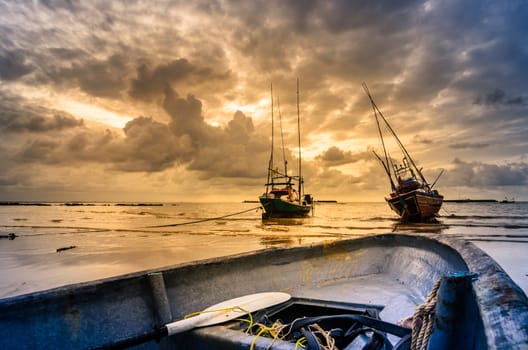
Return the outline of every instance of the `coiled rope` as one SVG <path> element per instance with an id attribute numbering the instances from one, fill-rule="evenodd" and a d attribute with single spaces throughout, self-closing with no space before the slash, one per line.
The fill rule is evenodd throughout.
<path id="1" fill-rule="evenodd" d="M 438 292 L 442 279 L 440 277 L 435 283 L 425 302 L 422 305 L 418 306 L 413 316 L 412 325 L 412 331 L 411 350 L 418 350 L 425 349 L 427 346 L 431 335 L 433 331 L 433 327 L 438 296 Z"/>

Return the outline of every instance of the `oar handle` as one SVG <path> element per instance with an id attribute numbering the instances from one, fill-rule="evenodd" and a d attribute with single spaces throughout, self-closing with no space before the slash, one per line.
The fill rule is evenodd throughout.
<path id="1" fill-rule="evenodd" d="M 211 316 L 207 314 L 200 314 L 200 315 L 177 321 L 166 324 L 167 333 L 169 336 L 180 333 L 190 330 L 194 328 L 201 322 L 208 319 Z"/>

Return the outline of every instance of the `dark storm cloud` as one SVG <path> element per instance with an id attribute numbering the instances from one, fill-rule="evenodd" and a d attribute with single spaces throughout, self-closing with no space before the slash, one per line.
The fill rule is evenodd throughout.
<path id="1" fill-rule="evenodd" d="M 202 102 L 192 95 L 188 95 L 187 98 L 182 98 L 178 96 L 177 92 L 173 90 L 167 83 L 165 86 L 163 106 L 168 115 L 171 117 L 169 127 L 175 135 L 192 135 L 193 143 L 199 145 L 203 145 L 208 143 L 212 133 L 216 132 L 214 128 L 205 123 L 202 113 Z"/>
<path id="2" fill-rule="evenodd" d="M 111 160 L 115 168 L 123 171 L 134 172 L 154 172 L 163 170 L 172 166 L 176 163 L 183 163 L 189 160 L 193 150 L 191 146 L 189 137 L 183 136 L 175 136 L 165 124 L 154 121 L 151 118 L 139 117 L 127 123 L 124 129 L 125 137 L 124 141 L 120 142 L 109 147 L 109 151 L 114 150 Z"/>
<path id="3" fill-rule="evenodd" d="M 413 142 L 416 143 L 425 145 L 429 145 L 435 143 L 430 138 L 426 138 L 422 136 L 418 135 L 415 135 L 413 138 Z"/>
<path id="4" fill-rule="evenodd" d="M 306 164 L 314 183 L 323 186 L 344 181 L 354 189 L 367 185 L 364 179 L 335 172 L 319 173 L 317 166 L 338 166 L 372 158 L 372 154 L 348 152 L 339 142 L 356 138 L 363 141 L 373 138 L 376 130 L 368 102 L 360 83 L 366 81 L 378 104 L 402 138 L 420 144 L 420 158 L 442 162 L 441 149 L 464 155 L 464 150 L 485 149 L 481 163 L 456 163 L 456 175 L 468 174 L 470 184 L 494 183 L 512 173 L 507 183 L 525 182 L 523 164 L 493 166 L 497 159 L 516 159 L 526 152 L 528 57 L 526 41 L 528 30 L 528 4 L 524 2 L 440 1 L 321 1 L 286 2 L 280 0 L 237 1 L 155 2 L 77 2 L 50 0 L 39 2 L 12 2 L 0 0 L 0 77 L 3 91 L 26 93 L 28 100 L 34 91 L 96 104 L 102 99 L 117 114 L 153 116 L 133 119 L 120 133 L 97 130 L 65 113 L 0 97 L 1 132 L 17 141 L 5 153 L 20 155 L 19 161 L 78 166 L 96 163 L 125 172 L 158 172 L 176 166 L 188 169 L 202 179 L 225 177 L 264 178 L 270 139 L 260 128 L 262 111 L 255 120 L 241 112 L 225 112 L 226 103 L 255 105 L 265 94 L 270 81 L 288 90 L 297 76 L 301 81 L 301 110 L 303 143 L 313 148 L 322 137 L 337 144 Z M 294 94 L 287 95 L 284 105 L 294 105 Z M 210 117 L 225 125 L 217 128 L 208 123 Z M 127 104 L 125 111 L 119 111 L 119 104 Z M 383 176 L 383 169 L 377 164 L 376 171 Z M 25 132 L 39 133 L 30 139 Z M 450 184 L 457 186 L 455 176 Z"/>
<path id="5" fill-rule="evenodd" d="M 126 82 L 125 77 L 127 73 L 125 59 L 122 55 L 114 55 L 102 60 L 84 60 L 79 63 L 73 63 L 67 67 L 58 67 L 48 71 L 47 75 L 55 84 L 79 88 L 90 95 L 98 97 L 118 97 L 122 91 L 126 89 Z M 54 51 L 58 56 L 71 55 L 77 56 L 75 52 L 62 51 Z"/>
<path id="6" fill-rule="evenodd" d="M 2 102 L 0 105 L 0 134 L 28 132 L 39 133 L 44 133 L 52 131 L 58 131 L 72 128 L 81 127 L 85 124 L 82 119 L 78 119 L 67 113 L 38 106 L 31 105 L 29 101 L 5 92 L 0 92 L 0 99 Z"/>
<path id="7" fill-rule="evenodd" d="M 457 149 L 480 149 L 485 148 L 491 146 L 487 143 L 481 143 L 461 142 L 456 142 L 458 143 L 450 144 L 449 146 L 450 148 Z"/>
<path id="8" fill-rule="evenodd" d="M 45 163 L 52 164 L 62 163 L 62 158 L 59 162 L 53 159 L 56 154 L 57 154 L 57 150 L 60 146 L 60 142 L 55 140 L 49 139 L 42 139 L 38 138 L 40 139 L 33 140 L 26 144 L 20 153 L 17 154 L 17 158 L 23 162 L 27 163 L 36 162 L 41 162 Z"/>
<path id="9" fill-rule="evenodd" d="M 372 157 L 372 153 L 366 152 L 354 153 L 350 151 L 344 151 L 334 146 L 328 149 L 316 157 L 316 160 L 321 161 L 324 166 L 336 166 L 353 163 L 357 162 L 361 160 L 367 160 Z"/>
<path id="10" fill-rule="evenodd" d="M 46 131 L 59 131 L 70 127 L 58 138 L 56 133 L 52 135 L 43 134 L 35 138 L 30 138 L 19 148 L 10 150 L 14 155 L 10 160 L 22 163 L 35 163 L 72 166 L 76 164 L 97 163 L 122 172 L 159 172 L 177 165 L 183 165 L 192 170 L 199 171 L 202 179 L 218 177 L 245 177 L 252 178 L 261 177 L 268 152 L 268 137 L 257 134 L 251 118 L 238 111 L 224 128 L 210 126 L 204 120 L 201 107 L 201 101 L 191 95 L 186 98 L 179 97 L 176 91 L 166 86 L 163 106 L 171 118 L 170 123 L 162 123 L 146 117 L 138 117 L 127 123 L 123 129 L 123 137 L 109 130 L 103 131 L 85 128 L 82 122 L 71 118 L 55 116 L 51 118 L 35 117 L 31 120 L 18 117 L 10 120 L 6 127 L 12 132 L 21 130 Z"/>
<path id="11" fill-rule="evenodd" d="M 236 111 L 234 115 L 232 120 L 228 123 L 225 131 L 228 135 L 229 139 L 233 140 L 233 144 L 241 144 L 243 145 L 248 143 L 255 129 L 251 118 L 246 116 L 240 111 Z"/>
<path id="12" fill-rule="evenodd" d="M 77 119 L 62 112 L 58 112 L 51 117 L 34 116 L 26 115 L 13 115 L 15 114 L 8 115 L 0 114 L 1 125 L 0 126 L 0 131 L 7 132 L 21 132 L 25 131 L 30 132 L 46 132 L 54 130 L 60 130 L 78 127 L 85 125 L 82 119 Z"/>
<path id="13" fill-rule="evenodd" d="M 146 64 L 140 65 L 137 69 L 137 78 L 131 80 L 130 96 L 141 99 L 147 99 L 161 94 L 167 84 L 174 82 L 191 80 L 204 81 L 208 80 L 225 79 L 229 76 L 229 73 L 217 73 L 212 68 L 206 67 L 199 67 L 190 63 L 187 59 L 181 58 L 168 63 L 160 65 L 151 70 Z"/>
<path id="14" fill-rule="evenodd" d="M 26 53 L 19 50 L 15 50 L 11 51 L 8 50 L 4 51 L 0 49 L 0 80 L 11 81 L 16 80 L 31 72 L 34 68 L 27 64 L 25 59 Z"/>
<path id="15" fill-rule="evenodd" d="M 172 119 L 168 126 L 175 136 L 188 136 L 194 150 L 189 168 L 191 170 L 197 170 L 202 172 L 201 177 L 205 179 L 216 177 L 255 177 L 262 176 L 262 166 L 265 162 L 266 151 L 268 150 L 267 139 L 255 133 L 252 119 L 237 111 L 224 129 L 217 127 L 213 127 L 206 123 L 202 114 L 202 105 L 200 101 L 190 94 L 185 98 L 180 98 L 176 92 L 166 85 L 163 106 Z"/>
<path id="16" fill-rule="evenodd" d="M 72 166 L 90 163 L 101 164 L 113 169 L 125 172 L 156 172 L 161 171 L 177 163 L 184 163 L 192 152 L 188 138 L 179 138 L 174 136 L 165 124 L 154 121 L 150 118 L 138 117 L 128 123 L 123 129 L 124 137 L 108 130 L 104 131 L 85 129 L 74 130 L 64 134 L 60 137 L 41 136 L 37 138 L 30 139 L 19 149 L 14 158 L 23 163 L 39 163 L 51 165 Z"/>
<path id="17" fill-rule="evenodd" d="M 466 162 L 456 158 L 453 162 L 454 168 L 448 171 L 442 180 L 442 184 L 457 186 L 482 187 L 507 186 L 523 186 L 528 184 L 528 164 L 519 162 L 515 163 L 510 163 L 501 165 L 478 162 Z"/>
<path id="18" fill-rule="evenodd" d="M 475 99 L 474 104 L 493 105 L 528 105 L 528 98 L 521 96 L 508 97 L 503 90 L 497 88 L 483 96 L 479 96 Z"/>

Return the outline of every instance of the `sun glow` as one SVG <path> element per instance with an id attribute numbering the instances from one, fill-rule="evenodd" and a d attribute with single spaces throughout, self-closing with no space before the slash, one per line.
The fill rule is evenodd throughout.
<path id="1" fill-rule="evenodd" d="M 238 110 L 242 112 L 246 115 L 251 117 L 254 119 L 262 119 L 269 116 L 270 110 L 269 104 L 269 100 L 265 99 L 261 99 L 261 100 L 254 104 L 240 105 L 236 103 L 232 102 L 227 103 L 223 108 L 223 110 L 233 113 Z"/>
<path id="2" fill-rule="evenodd" d="M 58 107 L 76 116 L 118 128 L 122 128 L 130 121 L 135 118 L 128 116 L 118 114 L 96 106 L 87 104 L 72 100 L 66 99 L 60 99 Z"/>

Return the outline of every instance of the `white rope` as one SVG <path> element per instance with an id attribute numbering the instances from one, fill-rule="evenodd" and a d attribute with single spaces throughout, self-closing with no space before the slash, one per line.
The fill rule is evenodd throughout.
<path id="1" fill-rule="evenodd" d="M 412 327 L 412 331 L 411 350 L 419 350 L 426 349 L 431 335 L 433 331 L 433 327 L 438 296 L 438 291 L 442 278 L 439 278 L 435 283 L 425 302 L 422 305 L 418 306 L 413 316 Z"/>

